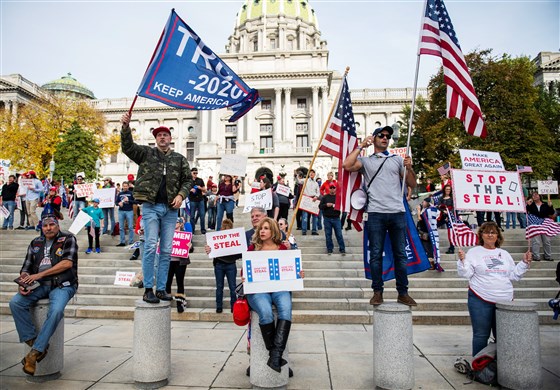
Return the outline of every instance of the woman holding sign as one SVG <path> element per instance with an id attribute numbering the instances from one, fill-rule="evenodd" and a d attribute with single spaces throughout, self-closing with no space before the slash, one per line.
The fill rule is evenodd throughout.
<path id="1" fill-rule="evenodd" d="M 281 372 L 281 367 L 287 363 L 282 357 L 284 351 L 287 343 L 291 326 L 292 312 L 292 294 L 288 291 L 279 291 L 281 292 L 265 293 L 246 294 L 249 304 L 252 310 L 256 311 L 259 316 L 259 324 L 265 345 L 267 349 L 270 353 L 267 365 L 277 372 Z M 282 242 L 282 235 L 276 221 L 270 218 L 265 217 L 258 225 L 252 239 L 252 243 L 248 246 L 248 251 L 264 251 L 285 250 L 289 249 Z M 278 314 L 278 320 L 275 325 L 272 304 L 276 306 Z M 303 270 L 300 277 L 304 277 Z"/>
<path id="2" fill-rule="evenodd" d="M 496 301 L 513 301 L 513 288 L 512 281 L 519 281 L 530 267 L 532 255 L 529 250 L 523 255 L 523 260 L 516 264 L 508 252 L 500 248 L 504 240 L 501 230 L 495 222 L 486 222 L 481 225 L 477 233 L 479 245 L 469 250 L 466 256 L 464 250 L 459 250 L 459 259 L 457 263 L 458 276 L 469 280 L 468 301 L 468 308 L 471 319 L 473 333 L 472 346 L 472 355 L 474 356 L 487 346 L 490 332 L 496 337 Z"/>
<path id="3" fill-rule="evenodd" d="M 225 210 L 226 217 L 232 221 L 234 220 L 233 215 L 234 208 L 235 206 L 234 195 L 238 190 L 239 187 L 233 183 L 231 175 L 224 175 L 222 181 L 219 183 L 218 188 L 217 197 L 218 195 L 217 206 L 216 231 L 221 230 L 221 226 Z"/>

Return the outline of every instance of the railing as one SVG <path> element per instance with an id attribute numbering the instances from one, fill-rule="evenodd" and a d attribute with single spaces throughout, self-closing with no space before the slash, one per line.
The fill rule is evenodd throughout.
<path id="1" fill-rule="evenodd" d="M 267 148 L 260 148 L 260 154 L 272 154 L 274 153 L 274 149 L 273 147 L 269 147 Z"/>
<path id="2" fill-rule="evenodd" d="M 351 90 L 351 96 L 352 100 L 381 100 L 404 99 L 411 100 L 413 95 L 413 88 L 385 88 L 381 89 L 369 89 Z M 428 88 L 417 88 L 417 96 L 421 96 L 426 99 L 428 99 Z"/>
<path id="3" fill-rule="evenodd" d="M 307 146 L 303 147 L 296 147 L 296 153 L 311 153 L 311 148 L 310 146 Z"/>
<path id="4" fill-rule="evenodd" d="M 234 148 L 227 148 L 224 150 L 225 154 L 236 154 L 236 149 Z"/>

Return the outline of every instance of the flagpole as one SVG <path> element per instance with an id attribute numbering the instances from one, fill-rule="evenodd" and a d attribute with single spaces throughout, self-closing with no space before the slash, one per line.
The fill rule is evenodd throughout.
<path id="1" fill-rule="evenodd" d="M 459 243 L 459 241 L 456 232 L 454 228 L 454 224 L 453 222 L 450 222 L 452 232 L 455 239 L 455 243 L 459 250 L 463 250 L 462 246 Z M 445 206 L 448 214 L 448 219 L 451 221 L 451 217 L 449 215 L 450 211 L 448 206 L 447 205 Z"/>
<path id="2" fill-rule="evenodd" d="M 310 170 L 312 169 L 313 165 L 318 153 L 328 125 L 333 114 L 335 108 L 338 103 L 339 99 L 344 84 L 344 80 L 346 77 L 351 67 L 347 66 L 344 73 L 343 78 L 343 83 L 341 83 L 337 96 L 333 103 L 328 118 L 330 119 L 325 122 L 323 130 L 313 157 L 309 167 L 302 187 L 299 195 L 298 199 L 292 218 L 286 237 L 289 237 L 291 233 L 296 217 L 296 215 L 300 205 L 308 179 Z"/>
<path id="3" fill-rule="evenodd" d="M 419 33 L 419 45 L 417 53 L 417 58 L 415 72 L 411 109 L 409 118 L 407 139 L 406 152 L 406 156 L 408 156 L 410 151 L 410 143 L 412 127 L 413 120 L 414 116 L 414 112 L 416 100 L 417 87 L 419 70 L 420 60 L 420 45 L 422 30 L 422 26 L 426 9 L 427 1 L 424 1 L 424 5 L 422 14 L 421 19 L 421 25 Z M 407 170 L 404 166 L 404 177 L 402 185 L 401 193 L 401 197 L 404 196 L 404 188 L 406 184 L 406 180 Z"/>

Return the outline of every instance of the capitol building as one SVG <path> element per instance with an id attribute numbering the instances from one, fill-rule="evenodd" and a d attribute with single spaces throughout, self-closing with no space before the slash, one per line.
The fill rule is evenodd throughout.
<path id="1" fill-rule="evenodd" d="M 309 166 L 320 139 L 322 131 L 342 81 L 342 73 L 329 69 L 329 48 L 319 29 L 318 16 L 307 0 L 245 0 L 236 16 L 235 27 L 226 42 L 225 53 L 216 52 L 248 85 L 258 90 L 263 100 L 236 123 L 228 122 L 232 110 L 193 111 L 176 109 L 151 100 L 138 98 L 132 114 L 131 127 L 138 144 L 155 145 L 151 129 L 161 126 L 169 127 L 172 133 L 174 150 L 186 156 L 190 164 L 197 167 L 202 178 L 218 175 L 221 157 L 227 154 L 239 154 L 248 157 L 247 175 L 252 178 L 258 168 L 266 167 L 276 174 L 283 172 L 290 174 L 297 168 Z M 17 111 L 18 104 L 26 104 L 48 92 L 62 93 L 87 100 L 105 116 L 107 133 L 119 133 L 120 119 L 133 103 L 131 98 L 95 99 L 94 92 L 69 75 L 40 87 L 20 75 L 7 75 L 0 79 L 1 94 L 0 103 L 6 110 Z M 412 87 L 350 90 L 358 135 L 361 139 L 381 125 L 402 126 L 403 106 L 412 102 Z M 100 175 L 111 176 L 116 183 L 125 180 L 127 173 L 136 173 L 138 167 L 121 153 L 107 157 L 103 162 Z M 327 171 L 336 170 L 338 163 L 334 158 L 321 152 L 313 164 L 320 177 L 326 177 Z M 418 88 L 417 95 L 428 99 L 427 88 Z"/>

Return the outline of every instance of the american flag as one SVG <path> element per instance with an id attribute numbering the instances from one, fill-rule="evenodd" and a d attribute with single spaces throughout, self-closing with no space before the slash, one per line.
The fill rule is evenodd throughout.
<path id="1" fill-rule="evenodd" d="M 486 128 L 476 93 L 462 52 L 449 15 L 444 4 L 443 0 L 427 0 L 421 33 L 419 48 L 419 54 L 435 55 L 442 58 L 444 73 L 444 81 L 447 86 L 447 118 L 455 117 L 462 121 L 468 134 L 486 138 Z"/>
<path id="2" fill-rule="evenodd" d="M 532 238 L 538 235 L 544 235 L 549 237 L 553 237 L 560 234 L 560 225 L 549 218 L 540 218 L 536 216 L 531 214 L 527 214 L 526 240 Z"/>
<path id="3" fill-rule="evenodd" d="M 74 200 L 73 202 L 74 196 L 71 196 L 69 201 L 68 210 L 68 215 L 70 219 L 73 219 L 74 217 Z"/>
<path id="4" fill-rule="evenodd" d="M 472 246 L 477 245 L 478 241 L 478 237 L 476 233 L 472 229 L 466 225 L 464 223 L 459 216 L 456 216 L 454 211 L 447 209 L 449 217 L 447 221 L 448 235 L 449 240 L 452 245 L 461 247 Z"/>
<path id="5" fill-rule="evenodd" d="M 449 162 L 448 162 L 444 164 L 444 165 L 437 169 L 438 173 L 442 176 L 446 174 L 450 171 L 451 166 Z"/>
<path id="6" fill-rule="evenodd" d="M 531 173 L 533 172 L 532 167 L 528 166 L 517 165 L 516 168 L 518 173 Z"/>
<path id="7" fill-rule="evenodd" d="M 342 168 L 342 163 L 351 152 L 357 148 L 358 143 L 348 83 L 345 75 L 343 81 L 333 113 L 329 120 L 324 136 L 318 149 L 339 159 L 338 170 L 338 184 L 335 209 L 349 214 L 349 218 L 358 231 L 362 230 L 361 223 L 363 214 L 363 210 L 356 210 L 351 207 L 350 200 L 352 192 L 361 187 L 362 179 L 362 175 L 358 172 L 351 172 L 347 171 Z"/>

